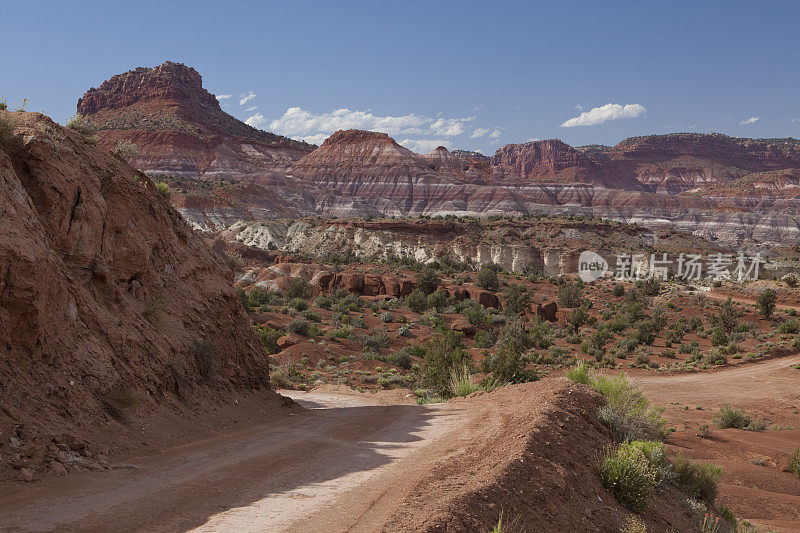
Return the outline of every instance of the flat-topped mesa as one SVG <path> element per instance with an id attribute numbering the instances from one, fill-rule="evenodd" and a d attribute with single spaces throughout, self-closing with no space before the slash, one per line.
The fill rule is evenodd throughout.
<path id="1" fill-rule="evenodd" d="M 133 164 L 149 174 L 224 179 L 237 179 L 244 175 L 257 174 L 282 174 L 298 159 L 312 150 L 315 146 L 256 129 L 224 112 L 215 96 L 203 88 L 201 75 L 192 68 L 179 63 L 168 62 L 152 68 L 138 68 L 112 77 L 97 88 L 90 88 L 78 102 L 77 111 L 97 126 L 100 146 L 113 150 L 120 141 L 130 141 L 138 146 L 139 157 L 128 156 Z"/>

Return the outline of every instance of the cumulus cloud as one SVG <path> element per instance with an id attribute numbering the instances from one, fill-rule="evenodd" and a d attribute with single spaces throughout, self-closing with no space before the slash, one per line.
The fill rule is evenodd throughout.
<path id="1" fill-rule="evenodd" d="M 217 100 L 220 101 L 228 99 L 229 99 L 233 96 L 230 94 L 219 94 L 221 95 L 216 95 Z"/>
<path id="2" fill-rule="evenodd" d="M 261 113 L 257 113 L 245 119 L 245 123 L 255 128 L 263 129 L 263 127 L 269 122 Z"/>
<path id="3" fill-rule="evenodd" d="M 395 116 L 387 115 L 377 115 L 370 112 L 341 108 L 328 113 L 316 114 L 298 107 L 291 107 L 279 118 L 271 121 L 268 126 L 269 130 L 290 137 L 330 133 L 342 129 L 358 129 L 383 132 L 392 136 L 403 135 L 433 135 L 449 137 L 464 134 L 465 124 L 475 117 L 457 118 L 432 118 L 421 115 L 411 114 Z"/>
<path id="4" fill-rule="evenodd" d="M 501 130 L 499 128 L 495 128 L 490 134 L 489 136 L 494 139 L 495 139 L 499 138 L 501 134 Z"/>
<path id="5" fill-rule="evenodd" d="M 252 100 L 257 96 L 254 92 L 250 91 L 247 95 L 243 95 L 240 99 L 239 101 L 240 105 L 244 105 L 248 102 Z"/>
<path id="6" fill-rule="evenodd" d="M 612 120 L 635 118 L 640 116 L 646 113 L 646 108 L 639 104 L 630 104 L 622 105 L 609 103 L 603 106 L 594 108 L 562 123 L 559 127 L 594 126 Z"/>
<path id="7" fill-rule="evenodd" d="M 743 125 L 750 125 L 755 123 L 759 121 L 760 117 L 756 116 L 752 116 L 742 121 L 738 124 Z"/>
<path id="8" fill-rule="evenodd" d="M 476 128 L 470 136 L 470 138 L 479 138 L 484 136 L 490 132 L 489 128 Z"/>
<path id="9" fill-rule="evenodd" d="M 416 140 L 412 139 L 404 139 L 398 142 L 399 144 L 417 153 L 425 154 L 430 152 L 439 146 L 444 146 L 449 149 L 453 146 L 449 141 L 440 139 L 420 139 Z"/>

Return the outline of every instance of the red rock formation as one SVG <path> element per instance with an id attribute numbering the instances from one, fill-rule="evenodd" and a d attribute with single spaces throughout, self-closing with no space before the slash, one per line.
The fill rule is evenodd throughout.
<path id="1" fill-rule="evenodd" d="M 100 128 L 99 136 L 101 146 L 113 150 L 120 140 L 129 140 L 137 145 L 140 154 L 132 160 L 138 168 L 150 174 L 158 174 L 219 179 L 261 173 L 284 172 L 295 161 L 311 150 L 313 146 L 258 130 L 223 112 L 215 96 L 202 88 L 202 78 L 195 70 L 178 63 L 167 62 L 154 68 L 139 68 L 113 77 L 97 88 L 90 88 L 78 102 L 77 112 L 86 116 Z"/>
<path id="2" fill-rule="evenodd" d="M 115 387 L 138 397 L 143 409 L 154 404 L 177 405 L 179 398 L 218 398 L 231 389 L 268 387 L 268 361 L 232 286 L 233 275 L 218 256 L 210 250 L 145 177 L 116 156 L 91 145 L 75 131 L 62 128 L 40 114 L 0 112 L 3 119 L 16 122 L 12 135 L 0 140 L 0 348 L 0 434 L 9 435 L 16 424 L 33 425 L 46 432 L 86 431 L 110 420 L 105 407 Z M 211 343 L 193 350 L 202 340 Z"/>
<path id="3" fill-rule="evenodd" d="M 584 154 L 559 140 L 546 140 L 519 144 L 506 145 L 499 149 L 491 161 L 494 166 L 499 168 L 507 174 L 519 176 L 528 180 L 537 181 L 573 183 L 590 183 L 603 184 L 601 177 L 602 171 Z"/>

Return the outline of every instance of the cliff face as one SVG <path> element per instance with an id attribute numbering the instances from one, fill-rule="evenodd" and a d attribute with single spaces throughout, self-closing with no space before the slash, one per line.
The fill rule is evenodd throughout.
<path id="1" fill-rule="evenodd" d="M 232 286 L 233 274 L 219 257 L 210 250 L 160 194 L 149 179 L 116 156 L 91 145 L 75 131 L 62 128 L 40 114 L 0 112 L 0 118 L 15 123 L 12 133 L 0 141 L 0 355 L 0 433 L 10 435 L 17 424 L 47 432 L 71 431 L 80 434 L 111 421 L 109 406 L 121 391 L 140 402 L 143 410 L 157 405 L 178 409 L 184 400 L 218 398 L 235 389 L 267 387 L 269 363 Z M 0 464 L 0 478 L 7 463 Z"/>
<path id="2" fill-rule="evenodd" d="M 717 134 L 676 134 L 629 138 L 614 146 L 572 147 L 556 139 L 502 146 L 493 157 L 440 147 L 425 155 L 414 154 L 383 133 L 352 130 L 336 132 L 313 152 L 311 146 L 251 128 L 221 111 L 216 99 L 204 89 L 198 72 L 174 62 L 149 69 L 140 68 L 115 77 L 83 96 L 77 108 L 100 126 L 101 146 L 113 149 L 120 140 L 131 140 L 139 146 L 140 154 L 130 162 L 150 175 L 171 176 L 174 206 L 199 229 L 222 229 L 237 221 L 316 214 L 328 217 L 450 215 L 476 216 L 573 213 L 641 224 L 654 229 L 675 228 L 731 244 L 800 245 L 800 142 L 792 139 L 739 139 Z M 193 180 L 214 181 L 212 189 Z"/>
<path id="3" fill-rule="evenodd" d="M 138 146 L 139 154 L 130 161 L 144 171 L 154 174 L 220 179 L 234 175 L 282 173 L 294 162 L 313 149 L 311 145 L 255 129 L 222 111 L 216 97 L 202 87 L 202 78 L 194 69 L 178 63 L 167 62 L 154 68 L 138 68 L 111 78 L 99 87 L 88 90 L 78 102 L 77 111 L 99 127 L 100 145 L 113 150 L 121 140 L 129 140 Z"/>

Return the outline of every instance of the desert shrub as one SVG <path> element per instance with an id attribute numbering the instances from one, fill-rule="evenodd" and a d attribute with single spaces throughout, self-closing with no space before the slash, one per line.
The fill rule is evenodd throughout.
<path id="1" fill-rule="evenodd" d="M 798 477 L 800 477 L 800 449 L 795 449 L 790 459 L 788 466 L 788 470 L 793 474 Z"/>
<path id="2" fill-rule="evenodd" d="M 310 327 L 308 322 L 304 319 L 300 318 L 296 318 L 289 323 L 286 328 L 286 332 L 304 336 L 308 336 Z"/>
<path id="3" fill-rule="evenodd" d="M 769 319 L 771 317 L 776 306 L 777 296 L 776 292 L 771 289 L 766 289 L 757 297 L 757 306 L 762 317 Z"/>
<path id="4" fill-rule="evenodd" d="M 636 282 L 636 287 L 646 296 L 657 296 L 660 292 L 661 284 L 661 280 L 656 277 L 652 277 L 645 280 L 640 280 Z"/>
<path id="5" fill-rule="evenodd" d="M 412 335 L 411 332 L 410 327 L 406 325 L 401 325 L 398 329 L 398 334 L 397 332 L 398 337 L 409 337 Z"/>
<path id="6" fill-rule="evenodd" d="M 86 137 L 94 135 L 98 130 L 98 126 L 90 121 L 88 118 L 78 113 L 70 117 L 67 122 L 66 127 L 74 130 Z"/>
<path id="7" fill-rule="evenodd" d="M 499 288 L 499 278 L 496 269 L 486 265 L 483 265 L 480 269 L 476 277 L 476 284 L 480 287 L 492 291 L 497 291 Z"/>
<path id="8" fill-rule="evenodd" d="M 634 515 L 629 515 L 620 530 L 620 533 L 647 533 L 647 527 L 645 522 L 639 518 Z"/>
<path id="9" fill-rule="evenodd" d="M 454 396 L 466 396 L 480 389 L 480 386 L 473 382 L 468 365 L 464 365 L 450 369 L 449 392 Z"/>
<path id="10" fill-rule="evenodd" d="M 298 311 L 305 311 L 308 307 L 308 303 L 305 299 L 301 298 L 294 298 L 288 303 L 288 307 L 289 307 Z"/>
<path id="11" fill-rule="evenodd" d="M 566 372 L 566 377 L 574 382 L 586 385 L 590 385 L 590 366 L 584 361 L 580 361 Z"/>
<path id="12" fill-rule="evenodd" d="M 728 337 L 725 331 L 722 327 L 718 327 L 713 330 L 711 337 L 711 342 L 712 346 L 722 346 L 728 343 Z"/>
<path id="13" fill-rule="evenodd" d="M 598 416 L 603 423 L 607 425 L 618 440 L 622 441 L 642 439 L 653 440 L 662 440 L 665 436 L 665 423 L 661 415 L 664 409 L 652 405 L 639 387 L 631 383 L 623 372 L 615 378 L 590 376 L 590 386 L 600 392 L 606 400 L 607 404 L 600 409 Z"/>
<path id="14" fill-rule="evenodd" d="M 423 369 L 423 377 L 426 385 L 444 395 L 449 395 L 449 383 L 451 370 L 465 364 L 469 363 L 469 354 L 463 349 L 462 336 L 454 332 L 449 332 L 443 335 L 435 337 L 424 344 L 424 355 L 425 365 Z"/>
<path id="15" fill-rule="evenodd" d="M 381 314 L 381 321 L 384 323 L 390 323 L 394 321 L 394 315 L 390 312 L 387 311 Z"/>
<path id="16" fill-rule="evenodd" d="M 402 351 L 386 354 L 382 354 L 375 352 L 368 352 L 365 354 L 365 358 L 372 359 L 391 364 L 407 370 L 411 368 L 411 355 L 409 350 L 403 349 Z"/>
<path id="17" fill-rule="evenodd" d="M 636 365 L 645 366 L 649 366 L 651 362 L 649 353 L 641 352 L 636 355 L 635 359 L 635 363 Z"/>
<path id="18" fill-rule="evenodd" d="M 254 287 L 250 292 L 248 296 L 248 302 L 251 307 L 259 307 L 267 305 L 278 305 L 282 304 L 284 300 L 280 293 L 262 288 L 263 287 Z"/>
<path id="19" fill-rule="evenodd" d="M 694 462 L 679 454 L 672 461 L 672 470 L 676 484 L 689 494 L 695 498 L 699 498 L 711 503 L 715 500 L 718 490 L 717 483 L 722 474 L 722 468 L 711 464 L 699 464 Z"/>
<path id="20" fill-rule="evenodd" d="M 131 141 L 127 139 L 123 139 L 117 142 L 115 152 L 124 158 L 129 159 L 136 157 L 139 153 L 138 147 Z"/>
<path id="21" fill-rule="evenodd" d="M 307 299 L 311 293 L 311 287 L 308 279 L 301 277 L 295 277 L 290 280 L 286 293 L 287 297 L 292 298 L 298 298 Z"/>
<path id="22" fill-rule="evenodd" d="M 756 418 L 752 418 L 751 422 L 747 425 L 746 429 L 750 431 L 754 431 L 758 432 L 761 431 L 765 431 L 767 427 L 767 423 L 763 418 L 759 417 L 754 417 Z"/>
<path id="23" fill-rule="evenodd" d="M 476 302 L 472 301 L 473 305 L 468 306 L 463 309 L 462 313 L 467 319 L 469 323 L 478 326 L 484 324 L 487 320 L 487 316 L 485 308 L 481 305 Z"/>
<path id="24" fill-rule="evenodd" d="M 195 340 L 189 347 L 191 354 L 195 360 L 200 374 L 204 378 L 213 375 L 218 371 L 219 367 L 216 355 L 216 348 L 213 342 L 208 340 Z"/>
<path id="25" fill-rule="evenodd" d="M 531 301 L 531 295 L 529 291 L 520 285 L 512 285 L 503 290 L 503 310 L 506 315 L 511 316 L 518 316 L 527 313 L 530 307 Z"/>
<path id="26" fill-rule="evenodd" d="M 343 294 L 337 292 L 336 298 L 336 302 L 334 306 L 334 310 L 341 313 L 346 313 L 360 311 L 364 308 L 365 301 L 357 295 L 352 293 L 347 292 Z"/>
<path id="27" fill-rule="evenodd" d="M 534 372 L 526 369 L 528 360 L 524 357 L 525 351 L 533 346 L 533 341 L 520 322 L 512 322 L 503 327 L 495 346 L 495 353 L 483 360 L 484 370 L 492 373 L 495 379 L 507 383 L 516 383 L 534 381 L 539 378 Z"/>
<path id="28" fill-rule="evenodd" d="M 491 348 L 496 343 L 496 338 L 493 332 L 483 330 L 479 330 L 474 337 L 475 342 L 475 346 L 479 348 Z"/>
<path id="29" fill-rule="evenodd" d="M 601 481 L 604 487 L 612 492 L 621 505 L 638 514 L 647 508 L 651 495 L 663 476 L 663 444 L 649 442 L 635 441 L 628 443 L 622 443 L 615 449 L 608 449 L 601 458 L 598 470 Z"/>
<path id="30" fill-rule="evenodd" d="M 621 297 L 625 295 L 625 290 L 624 286 L 620 283 L 615 283 L 613 288 L 612 290 L 612 294 L 617 297 Z"/>
<path id="31" fill-rule="evenodd" d="M 14 127 L 14 123 L 11 117 L 8 114 L 4 113 L 0 115 L 0 140 L 5 138 L 9 136 L 12 132 Z"/>
<path id="32" fill-rule="evenodd" d="M 156 182 L 154 185 L 157 192 L 162 196 L 167 199 L 169 199 L 171 195 L 171 190 L 168 184 L 164 182 Z"/>
<path id="33" fill-rule="evenodd" d="M 728 362 L 727 356 L 724 348 L 713 348 L 700 358 L 700 361 L 705 364 L 723 365 Z"/>
<path id="34" fill-rule="evenodd" d="M 583 292 L 583 284 L 580 282 L 576 282 L 572 283 L 567 283 L 559 287 L 558 292 L 558 302 L 560 307 L 575 308 L 581 307 L 584 301 Z"/>
<path id="35" fill-rule="evenodd" d="M 287 362 L 270 370 L 270 381 L 276 388 L 285 389 L 295 389 L 302 388 L 301 384 L 305 381 L 305 377 L 299 369 L 299 365 L 294 362 Z"/>
<path id="36" fill-rule="evenodd" d="M 389 345 L 391 340 L 389 335 L 385 332 L 378 332 L 371 335 L 359 335 L 358 338 L 364 348 L 373 351 L 377 351 L 383 348 L 387 348 Z"/>
<path id="37" fill-rule="evenodd" d="M 416 313 L 423 313 L 428 307 L 428 302 L 425 293 L 416 287 L 405 299 L 405 304 L 407 308 Z"/>
<path id="38" fill-rule="evenodd" d="M 800 331 L 800 324 L 797 320 L 793 319 L 789 319 L 781 324 L 779 327 L 779 331 L 782 333 L 791 334 L 799 333 L 797 332 Z"/>
<path id="39" fill-rule="evenodd" d="M 739 313 L 734 307 L 731 296 L 720 306 L 720 310 L 709 319 L 711 323 L 718 326 L 728 333 L 729 333 L 735 330 L 738 324 Z"/>
<path id="40" fill-rule="evenodd" d="M 751 422 L 751 417 L 741 410 L 734 408 L 726 404 L 720 408 L 720 412 L 715 419 L 715 422 L 719 428 L 723 429 L 728 428 L 737 428 L 742 429 L 747 427 Z"/>
<path id="41" fill-rule="evenodd" d="M 277 344 L 277 340 L 283 335 L 280 331 L 268 326 L 262 326 L 254 325 L 254 328 L 261 341 L 261 342 L 268 354 L 276 354 L 279 350 Z"/>
<path id="42" fill-rule="evenodd" d="M 590 317 L 585 307 L 581 306 L 572 310 L 568 316 L 568 320 L 574 329 L 575 334 L 577 335 L 579 331 L 580 327 L 586 324 L 590 321 Z"/>
<path id="43" fill-rule="evenodd" d="M 319 323 L 322 319 L 321 315 L 313 310 L 308 309 L 301 312 L 300 315 L 305 318 L 311 322 Z"/>
<path id="44" fill-rule="evenodd" d="M 435 308 L 438 312 L 450 305 L 450 298 L 447 292 L 438 288 L 437 290 L 427 296 L 427 306 Z"/>
<path id="45" fill-rule="evenodd" d="M 797 286 L 800 281 L 800 277 L 795 273 L 791 272 L 784 275 L 782 279 L 786 284 L 788 286 L 793 288 Z"/>
<path id="46" fill-rule="evenodd" d="M 319 295 L 314 301 L 314 306 L 324 309 L 330 309 L 332 305 L 332 300 L 326 295 Z"/>
<path id="47" fill-rule="evenodd" d="M 425 295 L 431 294 L 436 291 L 440 284 L 440 281 L 434 269 L 430 267 L 426 267 L 416 276 L 415 289 L 419 289 Z"/>

